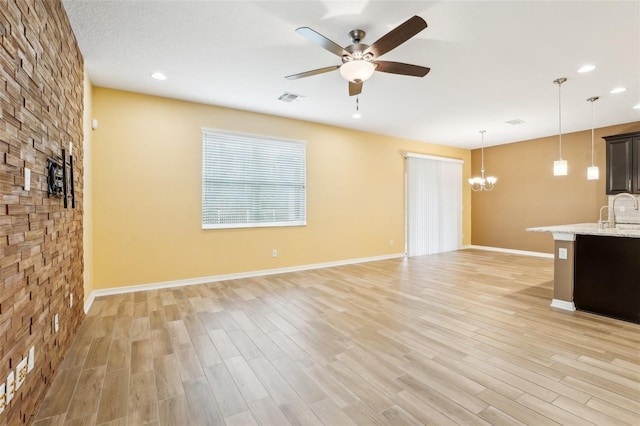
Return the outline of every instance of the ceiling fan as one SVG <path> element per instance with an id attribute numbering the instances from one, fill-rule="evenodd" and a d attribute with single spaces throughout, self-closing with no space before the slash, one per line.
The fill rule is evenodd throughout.
<path id="1" fill-rule="evenodd" d="M 375 71 L 419 77 L 423 77 L 429 72 L 430 68 L 404 63 L 377 60 L 380 57 L 408 40 L 427 27 L 427 23 L 420 16 L 414 16 L 409 19 L 377 40 L 371 45 L 360 43 L 365 36 L 365 31 L 357 29 L 350 31 L 349 34 L 352 44 L 344 48 L 308 27 L 302 27 L 295 30 L 317 45 L 342 58 L 342 64 L 322 68 L 287 76 L 284 78 L 291 80 L 307 77 L 339 69 L 341 74 L 349 83 L 349 96 L 359 95 L 362 91 L 363 82 L 372 76 Z"/>

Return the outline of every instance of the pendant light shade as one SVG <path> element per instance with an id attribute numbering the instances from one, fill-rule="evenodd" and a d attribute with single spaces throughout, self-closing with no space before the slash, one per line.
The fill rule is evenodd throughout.
<path id="1" fill-rule="evenodd" d="M 559 136 L 559 160 L 554 161 L 553 172 L 554 176 L 564 176 L 568 174 L 568 165 L 567 161 L 562 159 L 562 132 L 561 105 L 561 85 L 568 79 L 564 78 L 559 78 L 553 81 L 553 82 L 558 85 L 558 100 Z"/>
<path id="2" fill-rule="evenodd" d="M 555 176 L 564 176 L 568 174 L 568 164 L 566 160 L 561 159 L 554 161 L 553 170 L 554 177 Z"/>
<path id="3" fill-rule="evenodd" d="M 591 103 L 592 115 L 592 119 L 591 142 L 591 165 L 587 169 L 587 180 L 599 180 L 599 168 L 594 165 L 594 102 L 600 98 L 596 96 L 587 99 L 587 101 Z"/>

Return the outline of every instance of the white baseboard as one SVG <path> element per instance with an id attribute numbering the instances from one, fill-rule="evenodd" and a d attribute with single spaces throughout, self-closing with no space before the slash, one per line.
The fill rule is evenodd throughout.
<path id="1" fill-rule="evenodd" d="M 204 277 L 200 277 L 181 280 L 169 281 L 105 289 L 93 290 L 84 306 L 85 313 L 87 314 L 96 297 L 128 293 L 140 291 L 145 291 L 209 283 L 242 278 L 248 278 L 278 274 L 290 272 L 295 272 L 316 269 L 377 261 L 404 257 L 405 253 L 398 253 L 394 254 L 362 258 L 350 259 L 337 261 L 288 267 L 237 273 Z"/>
<path id="2" fill-rule="evenodd" d="M 552 299 L 552 301 L 550 305 L 551 307 L 572 312 L 576 310 L 574 302 L 572 302 L 556 299 Z"/>
<path id="3" fill-rule="evenodd" d="M 89 310 L 95 299 L 95 291 L 92 291 L 92 292 L 89 296 L 84 305 L 84 312 L 86 315 L 89 311 Z"/>
<path id="4" fill-rule="evenodd" d="M 551 253 L 546 253 L 529 251 L 521 250 L 510 249 L 495 247 L 485 246 L 469 245 L 465 245 L 462 249 L 475 249 L 489 251 L 501 252 L 505 253 L 521 255 L 537 257 L 548 258 L 553 259 L 554 255 Z"/>

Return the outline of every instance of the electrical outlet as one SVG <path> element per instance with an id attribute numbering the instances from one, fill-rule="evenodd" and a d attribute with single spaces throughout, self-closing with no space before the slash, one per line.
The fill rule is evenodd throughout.
<path id="1" fill-rule="evenodd" d="M 6 402 L 6 387 L 5 383 L 1 383 L 3 384 L 0 384 L 0 413 L 1 413 L 5 410 Z"/>
<path id="2" fill-rule="evenodd" d="M 58 314 L 55 314 L 54 317 L 53 324 L 54 328 L 54 332 L 58 332 L 59 328 L 59 318 Z"/>
<path id="3" fill-rule="evenodd" d="M 27 372 L 31 372 L 34 369 L 35 365 L 35 348 L 36 347 L 32 346 L 29 351 L 28 359 Z"/>
<path id="4" fill-rule="evenodd" d="M 275 258 L 278 256 L 278 251 L 277 249 L 273 249 L 272 252 L 272 257 Z"/>
<path id="5" fill-rule="evenodd" d="M 28 358 L 25 358 L 17 364 L 16 373 L 17 374 L 15 388 L 16 390 L 20 388 L 22 384 L 25 380 L 28 372 Z"/>
<path id="6" fill-rule="evenodd" d="M 565 248 L 559 248 L 558 253 L 558 257 L 559 259 L 566 260 L 568 255 L 567 249 Z"/>
<path id="7" fill-rule="evenodd" d="M 390 246 L 393 246 L 394 244 L 394 240 L 390 240 L 389 243 Z"/>
<path id="8" fill-rule="evenodd" d="M 6 386 L 6 404 L 8 405 L 13 398 L 15 394 L 15 375 L 14 371 L 11 371 L 7 377 Z"/>

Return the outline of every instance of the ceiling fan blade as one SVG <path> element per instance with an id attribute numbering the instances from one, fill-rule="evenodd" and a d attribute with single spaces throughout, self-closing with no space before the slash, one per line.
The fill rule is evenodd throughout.
<path id="1" fill-rule="evenodd" d="M 372 53 L 376 59 L 377 58 L 397 47 L 427 27 L 426 21 L 422 18 L 418 16 L 414 16 L 403 23 L 383 36 L 367 48 L 364 53 Z"/>
<path id="2" fill-rule="evenodd" d="M 362 82 L 358 83 L 349 82 L 349 96 L 353 96 L 358 95 L 362 92 L 363 84 Z"/>
<path id="3" fill-rule="evenodd" d="M 297 32 L 316 44 L 336 55 L 341 57 L 344 55 L 348 55 L 348 53 L 340 46 L 319 33 L 307 27 L 301 27 L 295 30 Z"/>
<path id="4" fill-rule="evenodd" d="M 311 76 L 336 70 L 340 68 L 340 65 L 334 65 L 336 66 L 331 66 L 300 73 L 294 74 L 295 75 L 290 75 L 285 77 L 286 79 L 293 80 L 297 79 Z"/>
<path id="5" fill-rule="evenodd" d="M 403 63 L 387 61 L 371 61 L 377 65 L 376 70 L 382 72 L 397 74 L 420 77 L 424 77 L 430 70 L 430 68 L 421 66 Z"/>

